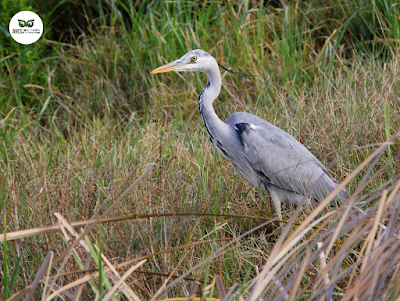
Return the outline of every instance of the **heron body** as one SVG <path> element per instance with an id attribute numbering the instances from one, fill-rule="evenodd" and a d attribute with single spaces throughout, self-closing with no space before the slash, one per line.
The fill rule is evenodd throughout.
<path id="1" fill-rule="evenodd" d="M 198 49 L 189 52 L 177 60 L 153 70 L 151 74 L 173 71 L 199 71 L 207 74 L 207 86 L 201 90 L 198 100 L 199 111 L 209 139 L 221 156 L 230 161 L 242 177 L 260 189 L 269 193 L 280 218 L 281 216 L 281 202 L 288 201 L 296 205 L 302 202 L 305 196 L 309 196 L 312 203 L 321 201 L 339 185 L 319 160 L 303 145 L 289 134 L 266 121 L 250 113 L 240 112 L 234 113 L 224 123 L 216 114 L 213 107 L 213 101 L 220 95 L 221 85 L 221 75 L 218 62 L 206 51 Z M 345 201 L 347 194 L 344 188 L 338 195 L 334 202 Z"/>

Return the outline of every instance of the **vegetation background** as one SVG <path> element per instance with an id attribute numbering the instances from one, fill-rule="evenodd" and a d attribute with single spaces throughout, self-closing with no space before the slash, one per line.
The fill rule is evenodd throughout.
<path id="1" fill-rule="evenodd" d="M 176 59 L 191 49 L 204 48 L 222 64 L 239 72 L 257 75 L 257 77 L 241 78 L 222 72 L 224 88 L 214 106 L 222 120 L 237 111 L 252 112 L 291 134 L 311 150 L 339 181 L 349 179 L 346 187 L 355 201 L 372 210 L 369 219 L 355 222 L 357 215 L 349 215 L 348 228 L 338 236 L 332 236 L 332 247 L 325 254 L 332 262 L 339 262 L 328 270 L 344 276 L 333 281 L 330 291 L 317 281 L 322 260 L 313 242 L 321 238 L 321 228 L 295 242 L 300 247 L 306 246 L 300 257 L 286 258 L 282 270 L 295 274 L 306 259 L 311 263 L 302 271 L 298 291 L 293 289 L 294 277 L 275 275 L 272 286 L 265 286 L 264 294 L 282 300 L 293 296 L 299 300 L 329 295 L 334 300 L 364 294 L 354 289 L 356 283 L 376 290 L 367 296 L 396 300 L 398 296 L 398 255 L 385 266 L 376 265 L 379 271 L 388 271 L 382 282 L 363 277 L 362 259 L 369 254 L 366 241 L 375 239 L 375 233 L 354 239 L 351 245 L 344 244 L 353 229 L 367 233 L 363 227 L 375 221 L 398 228 L 398 195 L 391 188 L 399 177 L 399 139 L 358 173 L 348 176 L 400 127 L 400 7 L 394 0 L 233 1 L 85 1 L 4 0 L 0 3 L 0 229 L 4 233 L 56 224 L 58 211 L 69 222 L 99 217 L 151 163 L 156 164 L 141 182 L 113 208 L 108 216 L 147 214 L 153 217 L 143 219 L 131 219 L 96 226 L 87 236 L 114 265 L 128 259 L 167 250 L 164 254 L 152 256 L 128 281 L 138 299 L 152 299 L 164 285 L 170 285 L 161 297 L 187 296 L 195 278 L 212 297 L 214 275 L 220 274 L 227 288 L 235 288 L 235 299 L 246 298 L 262 266 L 270 259 L 274 246 L 306 220 L 312 209 L 287 206 L 283 210 L 287 225 L 275 221 L 258 228 L 264 222 L 259 217 L 274 219 L 276 216 L 268 197 L 245 181 L 211 148 L 197 112 L 197 96 L 206 82 L 203 74 L 171 74 L 152 76 L 150 70 Z M 5 300 L 30 285 L 50 250 L 57 256 L 72 243 L 59 231 L 0 243 L 0 294 Z M 34 10 L 45 21 L 43 38 L 31 45 L 19 45 L 8 34 L 8 22 L 20 10 Z M 84 300 L 103 298 L 108 288 L 103 278 L 82 288 Z M 53 267 L 52 274 L 83 269 L 83 250 L 75 251 L 82 259 L 67 257 L 62 265 Z M 378 201 L 385 188 L 397 199 L 396 208 L 382 205 L 383 213 L 378 216 Z M 60 276 L 56 282 L 59 287 L 80 278 L 78 273 Z M 154 217 L 161 213 L 194 213 L 188 216 Z M 343 245 L 350 250 L 345 257 L 335 256 Z M 376 249 L 384 245 L 376 229 Z M 170 275 L 190 278 L 171 283 Z M 88 262 L 91 269 L 101 268 L 98 261 Z M 43 292 L 43 285 L 34 290 L 38 300 Z M 329 207 L 318 211 L 319 217 L 327 216 Z M 232 242 L 222 253 L 224 239 Z M 188 246 L 180 250 L 170 250 L 173 247 Z M 336 226 L 345 207 L 337 215 Z M 247 217 L 215 216 L 227 214 Z M 305 257 L 315 251 L 316 257 Z"/>

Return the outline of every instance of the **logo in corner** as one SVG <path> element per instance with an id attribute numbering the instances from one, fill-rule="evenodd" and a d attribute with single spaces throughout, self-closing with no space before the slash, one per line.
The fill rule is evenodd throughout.
<path id="1" fill-rule="evenodd" d="M 21 11 L 14 15 L 9 24 L 9 31 L 13 39 L 17 42 L 21 44 L 27 45 L 31 44 L 35 42 L 42 36 L 43 30 L 43 24 L 42 20 L 36 13 L 29 11 Z"/>

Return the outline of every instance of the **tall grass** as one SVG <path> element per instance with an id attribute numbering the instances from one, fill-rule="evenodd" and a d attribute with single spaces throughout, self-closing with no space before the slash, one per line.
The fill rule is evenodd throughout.
<path id="1" fill-rule="evenodd" d="M 71 232 L 54 232 L 1 242 L 0 250 L 2 284 L 0 291 L 4 298 L 28 288 L 37 274 L 47 253 L 53 250 L 58 265 L 50 264 L 51 280 L 59 287 L 78 280 L 97 269 L 100 277 L 81 287 L 77 285 L 66 293 L 88 300 L 105 297 L 117 280 L 110 275 L 101 253 L 116 266 L 122 278 L 128 260 L 139 259 L 132 267 L 136 272 L 125 281 L 137 298 L 188 296 L 195 279 L 203 283 L 203 293 L 216 295 L 214 276 L 220 274 L 232 298 L 252 298 L 263 282 L 262 298 L 289 299 L 310 299 L 325 296 L 367 296 L 366 286 L 375 287 L 376 299 L 399 295 L 397 280 L 398 255 L 385 251 L 388 243 L 397 243 L 393 235 L 398 227 L 398 192 L 394 186 L 400 171 L 398 138 L 375 160 L 349 178 L 346 189 L 355 196 L 332 216 L 328 208 L 294 208 L 288 205 L 283 210 L 286 226 L 275 221 L 264 224 L 258 217 L 275 219 L 275 212 L 267 197 L 244 180 L 216 153 L 208 142 L 197 112 L 197 95 L 206 82 L 202 74 L 167 74 L 154 78 L 149 71 L 196 48 L 207 50 L 221 63 L 241 72 L 256 74 L 256 78 L 237 78 L 223 71 L 223 91 L 214 106 L 222 120 L 237 111 L 251 112 L 287 131 L 310 149 L 330 170 L 336 179 L 343 181 L 400 127 L 398 28 L 399 16 L 397 5 L 387 0 L 345 3 L 327 0 L 322 8 L 319 1 L 294 1 L 284 5 L 273 2 L 156 1 L 91 3 L 98 15 L 79 36 L 73 31 L 64 41 L 43 39 L 30 46 L 22 46 L 10 53 L 1 43 L 0 109 L 0 206 L 3 218 L 0 228 L 8 236 L 17 231 L 61 223 L 66 227 L 74 221 L 100 217 L 152 162 L 156 166 L 110 211 L 109 216 L 148 214 L 148 219 L 132 219 L 98 225 L 86 233 L 86 244 L 91 245 L 101 237 L 98 250 L 87 251 Z M 319 218 L 322 222 L 301 236 L 297 232 Z M 34 292 L 35 300 L 45 294 L 42 283 Z M 76 243 L 71 257 L 62 251 Z M 173 216 L 156 217 L 162 213 L 177 213 Z M 367 215 L 348 208 L 360 207 Z M 326 258 L 328 268 L 323 267 L 321 255 Z M 314 221 L 306 219 L 314 212 Z M 226 214 L 242 216 L 233 219 Z M 379 281 L 369 275 L 380 275 Z M 194 213 L 184 217 L 178 213 Z M 285 249 L 291 241 L 293 249 Z"/>

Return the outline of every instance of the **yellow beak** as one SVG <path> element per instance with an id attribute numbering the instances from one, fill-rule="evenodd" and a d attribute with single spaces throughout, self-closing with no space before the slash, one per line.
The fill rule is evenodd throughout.
<path id="1" fill-rule="evenodd" d="M 178 61 L 174 61 L 167 64 L 159 67 L 150 72 L 152 73 L 151 74 L 163 73 L 171 71 L 180 71 L 185 68 L 185 65 L 182 65 L 182 61 L 180 60 L 176 60 Z"/>

